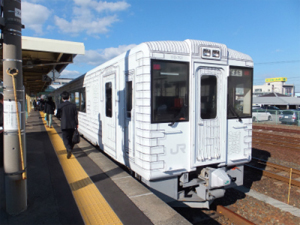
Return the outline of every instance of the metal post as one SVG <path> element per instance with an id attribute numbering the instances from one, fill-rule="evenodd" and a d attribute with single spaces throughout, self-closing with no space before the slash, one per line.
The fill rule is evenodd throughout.
<path id="1" fill-rule="evenodd" d="M 5 182 L 6 206 L 7 213 L 13 215 L 19 214 L 27 209 L 27 191 L 26 168 L 25 132 L 25 108 L 22 67 L 22 60 L 21 31 L 22 27 L 21 22 L 21 0 L 3 0 L 3 15 L 5 23 L 3 30 L 3 82 L 4 104 L 4 160 Z"/>

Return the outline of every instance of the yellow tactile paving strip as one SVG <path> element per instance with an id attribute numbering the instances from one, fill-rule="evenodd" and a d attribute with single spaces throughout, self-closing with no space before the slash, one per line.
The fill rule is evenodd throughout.
<path id="1" fill-rule="evenodd" d="M 75 200 L 78 207 L 80 211 L 85 224 L 123 224 L 101 194 L 95 185 L 86 173 L 77 160 L 73 155 L 70 159 L 67 159 L 67 153 L 65 147 L 61 138 L 58 134 L 54 128 L 50 128 L 46 127 L 46 123 L 44 119 L 43 120 L 44 124 L 61 165 L 71 189 Z M 44 113 L 40 112 L 41 116 L 43 117 Z"/>

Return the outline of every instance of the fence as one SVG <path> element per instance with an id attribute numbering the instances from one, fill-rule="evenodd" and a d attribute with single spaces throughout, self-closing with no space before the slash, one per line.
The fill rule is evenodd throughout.
<path id="1" fill-rule="evenodd" d="M 279 110 L 259 109 L 253 109 L 252 112 L 252 119 L 254 123 L 273 124 L 279 124 L 291 126 L 300 126 L 300 110 Z"/>

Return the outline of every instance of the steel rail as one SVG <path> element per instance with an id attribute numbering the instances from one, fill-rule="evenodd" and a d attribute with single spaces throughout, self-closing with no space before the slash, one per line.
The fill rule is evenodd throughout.
<path id="1" fill-rule="evenodd" d="M 272 143 L 264 141 L 260 141 L 253 139 L 252 142 L 252 147 L 256 148 L 255 145 L 262 146 L 266 147 L 267 146 L 274 148 L 274 146 L 279 147 L 280 147 L 294 151 L 299 152 L 300 148 L 300 147 L 289 146 L 282 144 L 278 144 L 278 143 L 276 144 L 272 142 Z"/>
<path id="2" fill-rule="evenodd" d="M 287 132 L 289 133 L 300 134 L 300 129 L 291 129 L 283 126 L 282 128 L 274 127 L 267 127 L 260 125 L 253 125 L 253 130 L 259 130 L 257 129 L 266 130 L 271 130 L 277 132 Z"/>
<path id="3" fill-rule="evenodd" d="M 219 214 L 223 215 L 229 219 L 229 220 L 235 224 L 240 225 L 253 225 L 255 224 L 245 218 L 239 215 L 225 207 L 220 205 L 217 205 L 217 209 L 216 210 Z"/>
<path id="4" fill-rule="evenodd" d="M 261 134 L 259 136 L 257 135 L 253 135 L 252 138 L 255 141 L 260 141 L 268 143 L 284 145 L 295 146 L 295 148 L 299 148 L 299 143 L 300 139 L 292 138 L 293 139 L 286 137 L 281 137 L 277 136 L 275 137 L 271 135 L 267 135 Z M 270 139 L 272 140 L 267 140 Z M 271 139 L 272 138 L 274 139 Z"/>
<path id="5" fill-rule="evenodd" d="M 285 133 L 273 132 L 274 131 L 270 132 L 268 130 L 262 131 L 253 130 L 252 132 L 253 136 L 262 137 L 260 136 L 265 136 L 277 138 L 285 140 L 287 139 L 291 140 L 295 140 L 295 142 L 300 140 L 300 134 L 297 134 L 289 132 Z M 294 136 L 291 136 L 292 135 Z"/>
<path id="6" fill-rule="evenodd" d="M 257 139 L 259 140 L 276 142 L 287 143 L 299 144 L 300 138 L 300 134 L 299 137 L 291 136 L 286 136 L 274 134 L 266 134 L 261 132 L 253 131 L 252 136 L 253 139 Z"/>
<path id="7" fill-rule="evenodd" d="M 282 176 L 265 170 L 260 168 L 257 168 L 257 167 L 246 164 L 245 165 L 245 166 L 250 167 L 250 168 L 262 171 L 262 175 L 272 178 L 282 181 L 286 183 L 289 183 L 290 179 Z M 291 180 L 291 184 L 295 186 L 300 187 L 300 181 L 299 181 L 292 179 Z"/>
<path id="8" fill-rule="evenodd" d="M 257 162 L 265 165 L 268 166 L 278 169 L 284 170 L 286 171 L 290 171 L 291 168 L 292 168 L 292 173 L 295 174 L 300 175 L 300 170 L 294 169 L 295 168 L 283 166 L 278 164 L 272 163 L 265 160 L 254 157 L 252 157 L 252 160 L 258 161 Z"/>

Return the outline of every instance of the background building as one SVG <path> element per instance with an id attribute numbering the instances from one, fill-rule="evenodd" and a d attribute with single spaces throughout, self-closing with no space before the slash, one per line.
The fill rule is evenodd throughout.
<path id="1" fill-rule="evenodd" d="M 56 89 L 68 83 L 74 79 L 66 78 L 56 78 L 55 80 L 51 82 L 49 86 L 42 92 L 36 93 L 38 94 L 34 95 L 30 96 L 34 99 L 39 98 L 42 96 L 47 96 Z"/>
<path id="2" fill-rule="evenodd" d="M 59 88 L 64 85 L 68 83 L 74 79 L 66 78 L 56 78 L 54 82 L 53 80 L 47 89 L 46 90 L 46 91 L 51 92 L 56 89 Z"/>
<path id="3" fill-rule="evenodd" d="M 269 78 L 265 79 L 265 84 L 261 85 L 254 85 L 253 88 L 253 96 L 255 97 L 265 95 L 265 94 L 276 93 L 288 96 L 294 97 L 295 95 L 295 88 L 293 84 L 286 84 L 287 78 L 285 77 L 280 77 L 276 78 Z"/>

